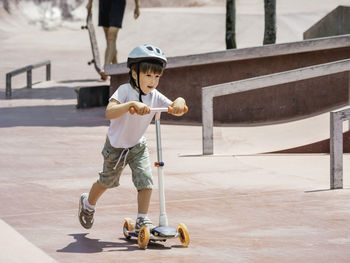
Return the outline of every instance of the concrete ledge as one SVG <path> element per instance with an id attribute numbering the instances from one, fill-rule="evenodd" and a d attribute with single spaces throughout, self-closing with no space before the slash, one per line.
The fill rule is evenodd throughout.
<path id="1" fill-rule="evenodd" d="M 0 257 L 0 262 L 13 263 L 24 263 L 22 262 L 31 263 L 38 263 L 36 262 L 44 263 L 48 262 L 52 263 L 56 261 L 41 250 L 31 243 L 6 223 L 0 219 L 0 230 L 1 234 L 0 243 L 1 250 Z"/>
<path id="2" fill-rule="evenodd" d="M 343 35 L 345 36 L 330 37 L 315 39 L 279 44 L 254 47 L 239 49 L 226 50 L 214 52 L 199 54 L 171 57 L 168 58 L 168 62 L 167 69 L 183 67 L 203 65 L 207 64 L 227 62 L 250 59 L 284 55 L 330 49 L 346 47 L 350 46 L 350 35 Z M 123 63 L 107 65 L 105 67 L 105 71 L 107 75 L 112 75 L 125 74 L 129 72 L 126 62 Z"/>
<path id="3" fill-rule="evenodd" d="M 76 107 L 79 108 L 87 108 L 105 106 L 108 104 L 109 96 L 109 86 L 105 85 L 98 85 L 100 86 L 96 86 L 84 87 L 76 88 L 75 91 L 77 95 L 77 103 Z"/>

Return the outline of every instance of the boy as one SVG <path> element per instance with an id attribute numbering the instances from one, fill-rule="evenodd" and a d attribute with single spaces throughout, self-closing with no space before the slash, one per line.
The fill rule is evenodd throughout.
<path id="1" fill-rule="evenodd" d="M 102 153 L 104 157 L 103 171 L 99 173 L 100 177 L 93 185 L 89 193 L 83 193 L 80 198 L 79 207 L 79 219 L 82 226 L 87 229 L 91 228 L 94 221 L 93 217 L 94 215 L 96 202 L 106 189 L 118 186 L 121 173 L 126 164 L 129 164 L 132 171 L 132 179 L 134 184 L 138 191 L 138 212 L 136 222 L 136 231 L 146 224 L 150 229 L 154 227 L 151 220 L 147 216 L 153 185 L 149 155 L 146 140 L 143 136 L 155 113 L 149 113 L 150 108 L 166 107 L 171 106 L 173 115 L 180 116 L 184 114 L 186 104 L 184 99 L 180 97 L 173 102 L 156 90 L 161 76 L 166 65 L 167 60 L 160 48 L 150 45 L 143 45 L 133 49 L 128 58 L 127 65 L 130 69 L 129 73 L 130 77 L 130 83 L 121 85 L 111 97 L 106 110 L 106 116 L 110 123 L 105 144 Z M 131 115 L 128 110 L 133 107 L 137 114 Z"/>

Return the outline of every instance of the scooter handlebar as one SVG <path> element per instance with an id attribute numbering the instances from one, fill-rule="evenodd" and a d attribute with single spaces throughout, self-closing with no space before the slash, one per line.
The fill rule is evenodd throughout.
<path id="1" fill-rule="evenodd" d="M 172 109 L 174 109 L 170 106 L 167 108 L 150 108 L 150 110 L 146 113 L 149 114 L 152 112 L 166 112 L 170 114 L 172 113 Z M 130 107 L 129 110 L 130 114 L 135 114 L 136 112 L 136 111 L 134 107 Z M 185 104 L 184 113 L 187 113 L 188 112 L 188 108 Z"/>

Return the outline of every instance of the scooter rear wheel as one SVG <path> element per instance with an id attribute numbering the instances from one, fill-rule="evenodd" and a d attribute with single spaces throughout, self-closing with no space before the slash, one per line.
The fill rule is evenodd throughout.
<path id="1" fill-rule="evenodd" d="M 146 249 L 150 239 L 150 231 L 148 227 L 149 226 L 143 226 L 140 230 L 138 236 L 138 245 L 140 249 Z"/>
<path id="2" fill-rule="evenodd" d="M 132 237 L 126 232 L 129 231 L 133 231 L 132 224 L 130 220 L 131 219 L 126 218 L 123 226 L 123 232 L 124 236 L 126 239 L 130 239 Z"/>
<path id="3" fill-rule="evenodd" d="M 180 242 L 181 242 L 183 247 L 188 247 L 188 246 L 190 242 L 190 238 L 188 230 L 185 224 L 181 223 L 180 223 L 177 228 L 177 231 L 179 235 Z"/>

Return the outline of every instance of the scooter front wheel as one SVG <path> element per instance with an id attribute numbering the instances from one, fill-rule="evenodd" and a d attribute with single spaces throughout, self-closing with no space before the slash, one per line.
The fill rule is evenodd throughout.
<path id="1" fill-rule="evenodd" d="M 150 239 L 150 231 L 148 227 L 149 226 L 143 226 L 140 230 L 138 236 L 138 245 L 140 249 L 146 249 Z"/>
<path id="2" fill-rule="evenodd" d="M 181 242 L 183 247 L 188 247 L 188 246 L 190 242 L 190 238 L 188 230 L 185 224 L 181 223 L 180 223 L 177 228 L 177 231 L 179 235 L 180 242 Z"/>

